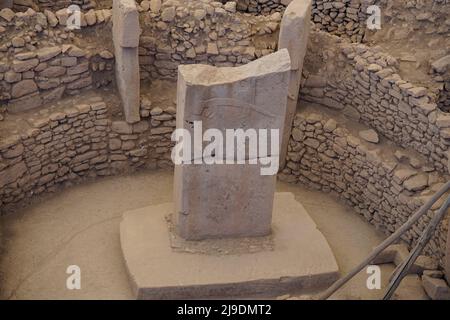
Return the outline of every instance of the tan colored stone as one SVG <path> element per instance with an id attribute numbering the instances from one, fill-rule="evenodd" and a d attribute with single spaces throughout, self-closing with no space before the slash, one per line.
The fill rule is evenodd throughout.
<path id="1" fill-rule="evenodd" d="M 139 15 L 136 4 L 134 0 L 113 0 L 113 36 L 115 45 L 127 48 L 133 48 L 138 47 L 139 43 L 139 39 L 141 31 L 139 24 Z"/>
<path id="2" fill-rule="evenodd" d="M 133 123 L 140 121 L 140 84 L 139 61 L 138 51 L 139 37 L 141 32 L 139 24 L 139 17 L 136 4 L 133 0 L 114 0 L 113 5 L 113 37 L 115 52 L 116 74 L 117 84 L 123 105 L 126 122 Z"/>
<path id="3" fill-rule="evenodd" d="M 203 131 L 214 128 L 220 130 L 225 138 L 225 129 L 283 129 L 286 109 L 288 84 L 290 79 L 290 61 L 288 51 L 284 49 L 238 68 L 220 68 L 204 65 L 183 65 L 179 67 L 179 73 L 177 111 L 177 128 L 184 128 L 193 133 L 193 129 L 189 124 L 195 121 L 202 121 Z M 191 164 L 184 164 L 175 166 L 175 184 L 174 188 L 175 208 L 174 220 L 179 234 L 184 238 L 191 240 L 219 237 L 258 236 L 270 234 L 273 198 L 277 176 L 261 176 L 260 165 L 240 164 Z M 192 150 L 191 159 L 197 158 L 196 150 Z M 270 156 L 278 158 L 278 153 Z"/>
<path id="4" fill-rule="evenodd" d="M 273 221 L 275 232 L 272 237 L 274 250 L 266 250 L 238 253 L 222 251 L 218 254 L 208 254 L 178 251 L 172 247 L 171 239 L 173 235 L 168 234 L 168 226 L 165 217 L 173 213 L 173 203 L 167 203 L 155 206 L 146 207 L 125 213 L 120 226 L 120 242 L 133 293 L 137 299 L 190 299 L 235 297 L 239 295 L 251 295 L 264 293 L 269 296 L 286 294 L 300 288 L 313 291 L 329 286 L 338 278 L 339 270 L 333 254 L 326 240 L 301 204 L 295 200 L 294 195 L 289 193 L 277 193 L 274 198 Z M 215 239 L 201 242 L 209 248 L 220 248 L 248 246 L 248 241 L 264 241 L 267 237 L 261 239 Z"/>
<path id="5" fill-rule="evenodd" d="M 0 188 L 1 188 L 17 180 L 25 173 L 27 169 L 25 164 L 24 162 L 20 162 L 4 170 L 0 171 Z"/>
<path id="6" fill-rule="evenodd" d="M 12 88 L 11 94 L 13 98 L 19 98 L 26 95 L 37 91 L 38 89 L 36 84 L 34 80 L 28 79 L 27 80 L 23 80 L 13 85 Z"/>
<path id="7" fill-rule="evenodd" d="M 310 27 L 311 7 L 312 5 L 311 0 L 295 0 L 290 2 L 284 14 L 281 22 L 278 46 L 279 49 L 287 48 L 290 55 L 292 68 L 291 79 L 289 86 L 289 97 L 282 142 L 281 151 L 281 167 L 283 167 L 285 162 L 292 125 L 293 120 L 297 106 L 301 78 L 304 58 L 306 54 L 306 50 L 308 42 Z"/>

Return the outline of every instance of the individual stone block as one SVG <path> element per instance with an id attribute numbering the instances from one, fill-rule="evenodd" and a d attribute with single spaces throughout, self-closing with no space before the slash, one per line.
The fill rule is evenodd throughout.
<path id="1" fill-rule="evenodd" d="M 203 132 L 209 129 L 218 129 L 226 138 L 225 129 L 274 129 L 283 130 L 286 108 L 290 69 L 290 61 L 287 49 L 278 52 L 237 68 L 219 68 L 203 65 L 183 65 L 179 67 L 177 115 L 177 128 L 188 130 L 193 138 L 195 133 L 192 124 L 196 121 L 202 121 Z M 205 164 L 202 160 L 202 164 L 181 164 L 175 166 L 175 178 L 174 189 L 175 209 L 174 220 L 178 234 L 187 240 L 199 240 L 207 238 L 228 237 L 246 237 L 266 235 L 270 233 L 273 199 L 275 189 L 276 175 L 261 176 L 261 164 Z M 196 152 L 200 148 L 193 148 L 190 159 L 199 159 Z M 278 150 L 269 156 L 278 160 Z M 254 160 L 271 160 L 266 158 Z M 246 153 L 247 161 L 250 155 Z"/>
<path id="2" fill-rule="evenodd" d="M 274 193 L 276 184 L 276 175 L 270 176 L 260 176 L 260 165 L 234 164 L 224 165 L 188 164 L 186 165 L 176 165 L 175 170 L 175 200 L 177 216 L 178 233 L 183 237 L 189 240 L 198 240 L 208 238 L 234 237 L 264 236 L 270 234 Z"/>
<path id="3" fill-rule="evenodd" d="M 297 106 L 300 84 L 302 73 L 303 63 L 306 52 L 310 30 L 311 4 L 311 0 L 294 0 L 289 3 L 284 14 L 281 22 L 278 46 L 279 49 L 287 48 L 290 55 L 292 68 L 291 79 L 289 86 L 289 96 L 281 149 L 281 167 L 283 167 L 287 152 L 288 144 L 291 132 L 292 124 Z"/>
<path id="4" fill-rule="evenodd" d="M 433 300 L 450 300 L 450 288 L 447 284 L 445 280 L 442 279 L 434 278 L 424 275 L 423 277 L 422 275 L 422 283 L 426 293 Z"/>
<path id="5" fill-rule="evenodd" d="M 126 122 L 133 123 L 140 121 L 140 84 L 139 61 L 138 50 L 139 38 L 141 31 L 139 25 L 139 18 L 137 8 L 134 0 L 114 0 L 113 5 L 113 39 L 115 51 L 116 75 L 116 79 L 118 90 L 122 100 Z"/>

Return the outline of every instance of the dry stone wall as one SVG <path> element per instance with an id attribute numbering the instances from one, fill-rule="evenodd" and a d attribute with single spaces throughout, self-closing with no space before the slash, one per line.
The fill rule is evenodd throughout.
<path id="1" fill-rule="evenodd" d="M 317 28 L 335 35 L 349 39 L 353 42 L 359 42 L 363 41 L 367 33 L 372 34 L 378 30 L 370 31 L 366 28 L 369 15 L 367 11 L 370 5 L 377 5 L 381 10 L 381 18 L 382 26 L 387 24 L 394 25 L 400 25 L 405 22 L 409 24 L 414 23 L 417 29 L 425 31 L 428 35 L 433 33 L 437 33 L 441 34 L 449 32 L 450 24 L 448 17 L 449 9 L 447 0 L 430 0 L 426 1 L 418 0 L 399 0 L 395 1 L 387 0 L 313 0 L 312 20 Z"/>
<path id="2" fill-rule="evenodd" d="M 91 48 L 79 47 L 73 43 L 76 36 L 62 27 L 65 23 L 66 17 L 57 12 L 56 14 L 49 11 L 42 12 L 36 12 L 31 9 L 24 13 L 15 13 L 9 9 L 2 9 L 0 13 L 0 24 L 5 36 L 0 48 L 0 102 L 12 113 L 23 111 L 37 107 L 59 99 L 65 94 L 72 95 L 78 94 L 80 90 L 107 85 L 113 81 L 114 77 L 113 69 L 114 63 L 114 56 L 109 50 L 98 48 Z M 102 18 L 97 20 L 97 16 L 94 11 L 95 23 L 105 24 L 105 16 L 102 11 L 98 11 Z"/>
<path id="3" fill-rule="evenodd" d="M 107 104 L 99 97 L 87 99 L 84 103 L 75 105 L 39 118 L 29 119 L 30 129 L 19 135 L 2 137 L 0 145 L 0 210 L 6 211 L 8 206 L 41 193 L 54 191 L 58 185 L 62 185 L 84 180 L 84 178 L 110 175 L 133 170 L 140 167 L 163 168 L 171 165 L 171 134 L 175 127 L 175 108 L 169 107 L 164 110 L 159 107 L 151 107 L 148 102 L 143 101 L 142 107 L 149 111 L 143 120 L 132 125 L 122 121 L 116 121 L 111 118 Z"/>
<path id="4" fill-rule="evenodd" d="M 143 30 L 140 41 L 139 53 L 140 59 L 141 79 L 176 79 L 178 65 L 183 64 L 199 63 L 217 66 L 235 66 L 245 64 L 260 57 L 275 52 L 277 45 L 281 14 L 277 12 L 267 16 L 258 16 L 236 12 L 236 5 L 223 4 L 219 2 L 170 0 L 162 3 L 162 6 L 151 7 L 145 8 L 141 15 L 141 26 Z"/>
<path id="5" fill-rule="evenodd" d="M 16 11 L 25 11 L 29 8 L 36 10 L 41 10 L 48 9 L 54 11 L 69 7 L 71 5 L 75 5 L 79 6 L 83 10 L 87 10 L 98 7 L 97 0 L 13 0 L 13 9 Z"/>
<path id="6" fill-rule="evenodd" d="M 367 143 L 341 125 L 342 121 L 331 115 L 306 110 L 296 115 L 290 142 L 286 168 L 279 175 L 280 179 L 293 183 L 297 183 L 335 195 L 351 206 L 371 223 L 388 234 L 396 230 L 440 187 L 448 180 L 449 176 L 443 176 L 437 172 L 429 173 L 416 169 L 406 162 L 402 149 L 389 151 L 387 147 L 382 148 L 377 145 Z M 448 220 L 441 224 L 426 250 L 427 254 L 443 265 L 443 261 L 446 245 Z M 434 213 L 431 209 L 427 216 L 422 219 L 402 238 L 411 245 L 416 241 Z M 432 210 L 438 210 L 436 205 Z"/>
<path id="7" fill-rule="evenodd" d="M 368 6 L 367 1 L 361 0 L 342 0 L 338 1 L 334 0 L 313 0 L 312 16 L 312 20 L 319 29 L 326 31 L 332 34 L 349 38 L 354 42 L 361 42 L 364 36 L 367 17 L 366 11 Z"/>
<path id="8" fill-rule="evenodd" d="M 379 133 L 401 146 L 412 148 L 426 157 L 431 165 L 430 170 L 437 170 L 448 173 L 450 136 L 450 114 L 442 112 L 437 106 L 436 97 L 429 93 L 426 88 L 417 86 L 401 78 L 398 73 L 396 59 L 380 52 L 377 48 L 370 48 L 362 44 L 353 44 L 339 40 L 323 33 L 319 32 L 313 34 L 312 46 L 319 44 L 324 51 L 323 65 L 317 66 L 316 56 L 306 57 L 307 61 L 312 59 L 316 62 L 315 71 L 310 68 L 308 76 L 301 91 L 301 99 L 321 104 L 332 109 L 339 110 L 350 118 L 364 123 L 373 128 Z M 318 49 L 309 50 L 309 55 L 313 55 Z M 304 63 L 307 68 L 309 63 Z"/>
<path id="9" fill-rule="evenodd" d="M 286 7 L 288 1 L 284 0 L 236 0 L 237 6 L 237 10 L 250 13 L 257 14 L 271 14 L 275 12 L 283 12 Z M 220 1 L 224 4 L 230 1 L 224 0 Z"/>

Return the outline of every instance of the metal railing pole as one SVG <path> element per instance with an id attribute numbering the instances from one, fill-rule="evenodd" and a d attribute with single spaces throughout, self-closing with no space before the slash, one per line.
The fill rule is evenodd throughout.
<path id="1" fill-rule="evenodd" d="M 324 300 L 328 298 L 335 292 L 344 285 L 357 274 L 365 267 L 373 261 L 380 253 L 390 245 L 396 241 L 415 223 L 432 207 L 434 203 L 438 201 L 450 188 L 450 181 L 448 181 L 437 193 L 433 195 L 431 199 L 426 203 L 403 225 L 384 241 L 372 251 L 372 253 L 356 267 L 350 271 L 347 275 L 337 281 L 323 293 L 318 296 L 318 300 Z"/>

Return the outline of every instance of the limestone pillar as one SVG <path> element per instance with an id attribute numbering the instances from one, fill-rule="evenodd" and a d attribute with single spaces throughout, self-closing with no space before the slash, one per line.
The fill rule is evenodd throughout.
<path id="1" fill-rule="evenodd" d="M 292 67 L 290 84 L 289 85 L 288 102 L 283 139 L 281 150 L 281 163 L 280 168 L 284 167 L 292 125 L 296 110 L 302 73 L 303 63 L 306 52 L 310 30 L 311 8 L 311 0 L 295 0 L 286 2 L 289 4 L 285 12 L 281 23 L 278 47 L 280 50 L 285 48 L 289 51 Z"/>
<path id="2" fill-rule="evenodd" d="M 178 234 L 187 240 L 200 240 L 208 238 L 264 236 L 270 234 L 277 167 L 272 175 L 261 175 L 262 161 L 279 160 L 279 145 L 277 150 L 263 158 L 254 159 L 254 154 L 245 153 L 246 164 L 204 164 L 205 159 L 193 150 L 189 155 L 191 161 L 201 158 L 202 164 L 181 164 L 175 166 L 174 197 L 175 206 L 174 221 Z M 286 113 L 287 95 L 291 69 L 290 60 L 287 50 L 282 50 L 242 66 L 234 68 L 220 68 L 204 65 L 183 65 L 179 67 L 179 74 L 177 95 L 177 128 L 186 129 L 193 138 L 195 133 L 193 124 L 201 121 L 203 133 L 209 129 L 218 129 L 226 139 L 226 129 L 269 129 L 277 129 L 279 133 L 278 144 L 282 135 Z M 237 160 L 235 153 L 226 159 Z M 255 164 L 248 164 L 251 159 L 257 160 Z"/>
<path id="3" fill-rule="evenodd" d="M 136 4 L 134 0 L 113 0 L 113 39 L 115 51 L 116 79 L 117 86 L 123 105 L 124 113 L 126 121 L 130 123 L 134 123 L 140 121 L 140 83 L 139 62 L 138 49 L 141 30 L 139 24 L 139 16 Z"/>

